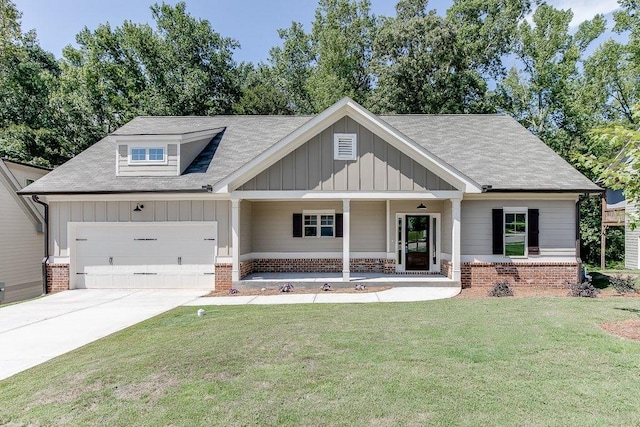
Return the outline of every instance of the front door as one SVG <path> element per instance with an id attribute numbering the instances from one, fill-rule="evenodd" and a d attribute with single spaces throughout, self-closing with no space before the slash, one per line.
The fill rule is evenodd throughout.
<path id="1" fill-rule="evenodd" d="M 426 215 L 407 215 L 405 221 L 405 270 L 416 271 L 426 271 L 430 270 L 430 244 L 429 231 L 430 217 Z"/>

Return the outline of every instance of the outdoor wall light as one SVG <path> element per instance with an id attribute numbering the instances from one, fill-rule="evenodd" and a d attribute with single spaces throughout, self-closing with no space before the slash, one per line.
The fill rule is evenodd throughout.
<path id="1" fill-rule="evenodd" d="M 425 210 L 427 209 L 425 205 L 422 203 L 419 204 L 421 205 L 418 205 L 416 209 L 421 210 Z"/>
<path id="2" fill-rule="evenodd" d="M 144 205 L 139 203 L 137 203 L 135 208 L 132 210 L 135 212 L 141 212 L 143 208 L 144 210 Z"/>

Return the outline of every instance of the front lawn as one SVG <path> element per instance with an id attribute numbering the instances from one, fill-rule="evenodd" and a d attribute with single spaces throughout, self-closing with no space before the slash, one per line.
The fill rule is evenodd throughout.
<path id="1" fill-rule="evenodd" d="M 208 307 L 203 318 L 196 317 L 197 307 L 180 308 L 0 382 L 0 425 L 102 425 L 109 426 L 210 425 L 381 425 L 462 425 L 539 426 L 637 425 L 640 397 L 640 343 L 611 336 L 601 330 L 600 323 L 638 318 L 640 298 L 577 299 L 577 298 L 453 299 L 426 303 Z"/>

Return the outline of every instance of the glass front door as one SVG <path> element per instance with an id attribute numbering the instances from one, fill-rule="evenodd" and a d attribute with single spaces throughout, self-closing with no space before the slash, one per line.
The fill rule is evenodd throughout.
<path id="1" fill-rule="evenodd" d="M 420 271 L 426 271 L 430 270 L 430 238 L 429 233 L 430 217 L 426 215 L 406 215 L 405 222 L 405 270 Z"/>

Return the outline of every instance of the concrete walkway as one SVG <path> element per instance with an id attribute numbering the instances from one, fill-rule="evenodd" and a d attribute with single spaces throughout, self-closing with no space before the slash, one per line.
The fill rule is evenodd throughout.
<path id="1" fill-rule="evenodd" d="M 211 297 L 202 297 L 184 304 L 190 306 L 222 305 L 267 304 L 327 303 L 362 303 L 385 302 L 401 302 L 424 301 L 450 298 L 460 293 L 462 287 L 458 285 L 442 287 L 431 286 L 419 287 L 396 287 L 378 292 L 348 293 L 340 293 L 339 289 L 325 292 L 303 294 L 289 293 L 284 293 L 277 295 L 245 295 Z"/>
<path id="2" fill-rule="evenodd" d="M 0 380 L 32 367 L 113 333 L 193 300 L 207 292 L 200 290 L 74 290 L 51 295 L 41 298 L 0 308 Z"/>

